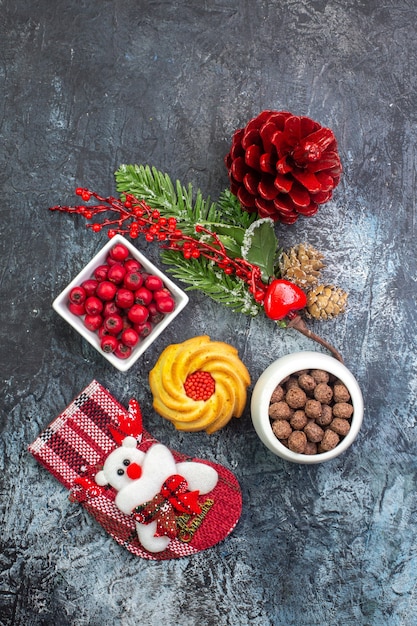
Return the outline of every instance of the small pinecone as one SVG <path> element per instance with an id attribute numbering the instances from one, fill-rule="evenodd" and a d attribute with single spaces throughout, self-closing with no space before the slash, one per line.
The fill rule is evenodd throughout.
<path id="1" fill-rule="evenodd" d="M 347 298 L 347 293 L 341 289 L 332 285 L 322 285 L 322 284 L 310 290 L 307 294 L 307 301 L 306 310 L 307 316 L 319 320 L 324 320 L 331 319 L 344 312 L 345 310 Z"/>
<path id="2" fill-rule="evenodd" d="M 301 288 L 307 288 L 317 284 L 321 269 L 325 266 L 322 260 L 324 255 L 310 245 L 306 245 L 301 243 L 291 248 L 288 252 L 284 252 L 279 261 L 281 277 L 294 283 Z"/>

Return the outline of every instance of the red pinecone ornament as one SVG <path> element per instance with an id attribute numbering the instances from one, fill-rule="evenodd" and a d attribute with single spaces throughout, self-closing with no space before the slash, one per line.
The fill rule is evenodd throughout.
<path id="1" fill-rule="evenodd" d="M 332 131 L 307 117 L 294 115 L 288 112 L 264 111 L 248 123 L 245 127 L 234 132 L 230 153 L 224 158 L 231 183 L 231 192 L 237 196 L 244 210 L 258 213 L 259 217 L 268 217 L 287 224 L 293 224 L 300 215 L 311 216 L 317 212 L 319 205 L 328 201 L 332 196 L 332 192 L 339 182 L 342 168 L 337 148 L 337 141 Z"/>

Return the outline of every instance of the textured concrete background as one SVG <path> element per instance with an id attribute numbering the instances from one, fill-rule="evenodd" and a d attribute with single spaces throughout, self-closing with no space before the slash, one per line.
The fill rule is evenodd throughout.
<path id="1" fill-rule="evenodd" d="M 1 535 L 0 624 L 33 626 L 88 626 L 180 624 L 184 626 L 321 626 L 325 625 L 410 626 L 415 625 L 417 567 L 416 520 L 416 220 L 417 62 L 416 3 L 409 0 L 190 0 L 186 1 L 90 0 L 1 0 L 0 23 L 1 343 Z M 122 163 L 148 163 L 216 198 L 228 183 L 223 162 L 233 131 L 266 108 L 308 115 L 335 130 L 345 171 L 333 200 L 314 217 L 276 230 L 283 248 L 306 240 L 326 253 L 328 278 L 350 292 L 350 307 L 346 316 L 314 328 L 337 346 L 362 387 L 366 407 L 364 425 L 354 446 L 339 459 L 320 466 L 292 466 L 264 450 L 252 428 L 249 412 L 215 435 L 180 434 L 153 412 L 146 376 L 166 344 L 203 333 L 236 345 L 254 380 L 273 359 L 298 349 L 321 349 L 294 331 L 280 331 L 264 318 L 252 320 L 232 313 L 196 293 L 185 312 L 126 375 L 117 372 L 52 311 L 51 301 L 105 242 L 105 235 L 92 235 L 74 218 L 47 212 L 52 204 L 73 202 L 75 185 L 89 185 L 105 195 L 115 192 L 113 172 Z M 174 448 L 221 462 L 235 472 L 243 488 L 244 507 L 240 523 L 227 541 L 193 558 L 161 563 L 145 562 L 130 555 L 105 535 L 55 480 L 28 455 L 25 448 L 94 376 L 122 402 L 135 395 L 142 403 L 148 430 Z M 144 247 L 151 258 L 158 263 L 158 250 Z"/>

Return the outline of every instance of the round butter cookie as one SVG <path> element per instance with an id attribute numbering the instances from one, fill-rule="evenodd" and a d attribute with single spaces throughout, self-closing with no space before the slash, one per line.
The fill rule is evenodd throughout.
<path id="1" fill-rule="evenodd" d="M 176 429 L 183 431 L 198 431 L 205 430 L 209 435 L 222 428 L 234 417 L 241 417 L 246 404 L 247 388 L 251 382 L 249 372 L 239 357 L 237 349 L 222 341 L 212 341 L 208 335 L 202 335 L 187 340 L 182 343 L 169 345 L 161 354 L 149 376 L 150 387 L 153 395 L 153 406 L 156 412 L 173 423 Z"/>

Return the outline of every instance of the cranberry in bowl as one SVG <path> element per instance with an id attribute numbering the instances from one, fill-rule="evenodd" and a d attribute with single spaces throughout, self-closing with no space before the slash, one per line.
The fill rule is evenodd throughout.
<path id="1" fill-rule="evenodd" d="M 121 235 L 116 234 L 93 258 L 52 303 L 53 308 L 101 354 L 115 367 L 121 371 L 127 371 L 185 307 L 190 299 L 181 289 Z"/>

